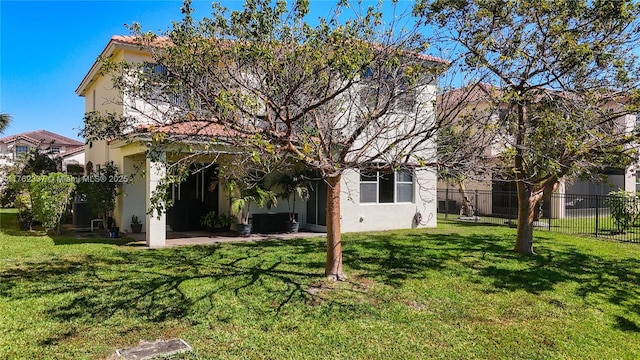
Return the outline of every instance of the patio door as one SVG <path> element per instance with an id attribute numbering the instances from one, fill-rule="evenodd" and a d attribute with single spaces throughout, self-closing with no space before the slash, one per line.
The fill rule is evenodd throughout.
<path id="1" fill-rule="evenodd" d="M 326 231 L 326 215 L 327 193 L 327 183 L 323 180 L 316 180 L 312 182 L 312 188 L 310 192 L 310 197 L 307 203 L 307 212 L 306 227 L 311 230 Z"/>
<path id="2" fill-rule="evenodd" d="M 167 211 L 167 222 L 174 231 L 189 231 L 201 229 L 200 218 L 209 211 L 213 211 L 218 212 L 218 207 L 219 191 L 218 186 L 210 186 L 218 182 L 217 171 L 217 164 L 206 168 L 200 166 L 200 170 L 197 170 L 197 166 L 192 167 L 194 172 L 187 177 L 182 183 L 172 185 L 168 190 L 169 192 L 168 197 L 172 200 L 174 205 Z"/>

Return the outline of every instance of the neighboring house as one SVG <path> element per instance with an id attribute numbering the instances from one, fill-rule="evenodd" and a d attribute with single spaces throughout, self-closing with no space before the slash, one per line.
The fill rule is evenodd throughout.
<path id="1" fill-rule="evenodd" d="M 343 176 L 341 207 L 341 229 L 345 232 L 394 229 L 436 225 L 436 173 L 430 170 L 421 170 L 410 173 L 390 173 L 360 174 L 356 171 L 346 172 Z M 127 141 L 95 141 L 86 146 L 86 159 L 94 168 L 111 160 L 123 174 L 131 177 L 133 181 L 122 185 L 123 195 L 117 198 L 113 217 L 120 229 L 128 229 L 132 215 L 141 217 L 147 213 L 144 223 L 147 243 L 150 247 L 163 247 L 166 241 L 166 224 L 174 223 L 182 210 L 171 211 L 158 217 L 147 214 L 150 205 L 150 199 L 167 170 L 161 161 L 153 161 L 145 155 L 146 143 L 151 140 L 148 134 L 141 130 L 129 132 Z M 137 116 L 129 105 L 138 99 L 128 99 L 116 91 L 109 76 L 105 76 L 101 71 L 101 63 L 96 61 L 77 88 L 75 93 L 85 98 L 85 111 L 109 112 L 127 116 Z M 221 213 L 229 213 L 229 199 L 218 186 L 212 192 L 209 185 L 215 181 L 215 164 L 207 170 L 192 175 L 184 182 L 171 188 L 169 196 L 174 200 L 176 209 L 184 198 L 197 199 L 211 210 Z M 311 194 L 311 199 L 297 208 L 301 228 L 316 230 L 326 230 L 326 183 L 317 181 Z M 151 55 L 140 50 L 133 37 L 125 36 L 113 36 L 99 57 L 110 58 L 116 61 L 152 62 Z M 205 143 L 224 135 L 222 128 L 195 122 L 183 123 L 175 125 L 168 124 L 156 130 L 172 135 L 200 136 Z M 424 93 L 418 94 L 430 103 L 434 103 L 436 85 L 432 82 L 423 87 Z M 434 121 L 435 112 L 432 105 L 425 115 L 425 121 Z M 286 202 L 282 201 L 272 212 L 287 212 Z M 416 225 L 413 218 L 417 211 L 422 214 L 422 222 Z M 253 214 L 268 211 L 265 209 L 252 209 Z M 178 155 L 173 153 L 164 155 L 169 160 Z"/>
<path id="2" fill-rule="evenodd" d="M 68 150 L 59 154 L 58 156 L 61 160 L 62 171 L 66 172 L 69 169 L 70 165 L 76 165 L 84 168 L 85 160 L 85 147 L 83 146 Z"/>
<path id="3" fill-rule="evenodd" d="M 84 165 L 84 143 L 46 130 L 36 130 L 0 138 L 0 165 L 8 165 L 12 164 L 22 156 L 28 153 L 34 148 L 41 152 L 50 155 L 51 158 L 57 158 L 61 159 L 62 170 L 65 171 L 67 166 L 71 164 L 80 165 Z"/>
<path id="4" fill-rule="evenodd" d="M 484 171 L 479 172 L 469 171 L 464 181 L 464 185 L 467 190 L 477 190 L 481 192 L 492 192 L 492 196 L 483 196 L 477 210 L 482 214 L 501 213 L 496 211 L 496 207 L 504 207 L 496 203 L 513 203 L 514 207 L 517 200 L 515 182 L 502 179 L 486 169 L 491 169 L 510 141 L 504 134 L 497 134 L 496 136 L 483 139 L 481 156 L 484 160 L 484 166 L 481 162 L 477 167 Z M 600 179 L 585 180 L 580 178 L 569 181 L 561 179 L 555 191 L 558 194 L 566 194 L 567 196 L 555 197 L 555 203 L 545 205 L 550 212 L 550 216 L 558 218 L 564 217 L 567 209 L 573 207 L 572 201 L 579 200 L 575 195 L 607 195 L 610 191 L 623 190 L 633 192 L 640 188 L 637 173 L 638 161 L 625 168 L 608 168 L 601 173 Z M 490 102 L 500 93 L 500 88 L 484 83 L 480 83 L 471 90 L 465 89 L 458 89 L 450 91 L 438 98 L 438 104 L 439 116 L 448 116 L 454 119 L 463 119 L 467 116 L 482 114 L 486 125 L 497 121 L 503 115 L 506 105 L 495 106 Z M 456 204 L 449 202 L 447 211 L 460 209 L 459 183 L 452 179 L 446 180 L 439 179 L 437 187 L 439 191 L 438 198 L 440 212 L 444 210 L 446 195 L 451 199 L 458 199 Z M 618 117 L 616 123 L 614 131 L 632 132 L 637 124 L 637 115 L 628 114 Z M 619 110 L 621 105 L 616 103 L 606 104 L 606 108 L 614 111 Z M 508 196 L 506 192 L 514 192 Z M 587 207 L 587 201 L 582 203 Z"/>

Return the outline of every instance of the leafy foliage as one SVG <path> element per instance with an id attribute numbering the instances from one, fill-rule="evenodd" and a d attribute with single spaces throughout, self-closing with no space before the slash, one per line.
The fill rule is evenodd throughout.
<path id="1" fill-rule="evenodd" d="M 33 220 L 33 216 L 32 205 L 30 194 L 28 190 L 22 190 L 15 196 L 14 205 L 18 212 L 18 218 L 20 222 L 29 223 Z"/>
<path id="2" fill-rule="evenodd" d="M 27 153 L 20 157 L 12 164 L 0 168 L 0 172 L 8 175 L 0 178 L 0 204 L 3 206 L 13 206 L 17 196 L 24 191 L 28 191 L 28 179 L 33 175 L 39 175 L 52 173 L 57 171 L 59 165 L 46 153 L 34 148 Z"/>
<path id="3" fill-rule="evenodd" d="M 302 172 L 295 172 L 291 173 L 283 173 L 276 177 L 271 186 L 279 186 L 280 191 L 277 196 L 286 200 L 289 207 L 289 222 L 296 222 L 295 213 L 296 197 L 303 201 L 308 201 L 310 196 L 311 186 L 310 180 Z"/>
<path id="4" fill-rule="evenodd" d="M 277 197 L 272 191 L 264 189 L 258 184 L 251 184 L 250 187 L 235 187 L 235 194 L 232 201 L 230 210 L 232 215 L 236 216 L 238 224 L 249 224 L 250 209 L 253 202 L 258 208 L 266 207 L 269 204 L 277 204 Z"/>
<path id="5" fill-rule="evenodd" d="M 107 219 L 115 207 L 115 200 L 117 195 L 119 183 L 116 181 L 118 178 L 118 169 L 113 162 L 108 162 L 92 173 L 87 176 L 87 181 L 83 181 L 78 184 L 78 193 L 83 194 L 86 198 L 88 208 L 92 214 L 99 216 L 107 223 Z"/>
<path id="6" fill-rule="evenodd" d="M 29 190 L 32 206 L 33 218 L 41 223 L 43 227 L 47 232 L 59 225 L 61 218 L 65 211 L 71 195 L 75 187 L 74 177 L 60 173 L 49 173 L 51 174 L 34 176 L 29 184 Z"/>
<path id="7" fill-rule="evenodd" d="M 131 225 L 140 225 L 141 223 L 138 217 L 139 216 L 133 215 L 132 214 L 131 221 Z"/>
<path id="8" fill-rule="evenodd" d="M 615 191 L 609 193 L 606 201 L 611 213 L 611 215 L 615 221 L 619 232 L 624 232 L 632 225 L 633 225 L 640 215 L 640 201 L 635 193 L 621 190 Z"/>
<path id="9" fill-rule="evenodd" d="M 2 113 L 0 113 L 0 133 L 2 133 L 6 127 L 10 124 L 11 120 L 11 118 L 10 114 Z"/>
<path id="10" fill-rule="evenodd" d="M 494 85 L 474 101 L 487 103 L 490 110 L 501 114 L 495 122 L 504 150 L 502 169 L 493 169 L 495 174 L 507 170 L 516 182 L 520 201 L 516 252 L 532 253 L 534 211 L 544 195 L 550 193 L 561 178 L 597 171 L 611 165 L 625 166 L 636 156 L 631 146 L 638 138 L 637 131 L 625 116 L 638 112 L 640 100 L 638 63 L 634 54 L 640 39 L 638 16 L 640 5 L 634 1 L 567 1 L 545 0 L 541 1 L 471 0 L 452 1 L 440 0 L 417 1 L 414 12 L 423 17 L 424 22 L 436 27 L 435 33 L 454 61 L 465 67 L 479 79 Z"/>

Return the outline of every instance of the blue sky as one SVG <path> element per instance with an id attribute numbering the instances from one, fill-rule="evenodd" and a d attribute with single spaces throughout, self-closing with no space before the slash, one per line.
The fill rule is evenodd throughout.
<path id="1" fill-rule="evenodd" d="M 84 114 L 84 101 L 73 92 L 113 34 L 129 34 L 124 23 L 140 22 L 147 30 L 160 30 L 169 28 L 171 19 L 180 20 L 180 1 L 10 1 L 0 0 L 0 112 L 12 115 L 12 123 L 3 135 L 13 134 L 31 130 L 46 129 L 75 139 Z M 198 13 L 208 12 L 210 3 L 197 1 L 194 5 Z"/>
<path id="2" fill-rule="evenodd" d="M 0 0 L 0 112 L 12 115 L 12 123 L 0 137 L 32 130 L 44 129 L 77 139 L 78 130 L 81 126 L 84 113 L 84 101 L 73 92 L 113 34 L 129 34 L 124 25 L 139 22 L 145 30 L 160 32 L 168 29 L 172 20 L 181 20 L 181 0 L 147 1 L 33 1 L 26 0 L 13 1 Z M 312 1 L 313 16 L 326 16 L 336 1 Z M 193 4 L 196 19 L 210 15 L 211 1 L 194 0 Z M 223 2 L 227 7 L 241 8 L 242 0 Z"/>

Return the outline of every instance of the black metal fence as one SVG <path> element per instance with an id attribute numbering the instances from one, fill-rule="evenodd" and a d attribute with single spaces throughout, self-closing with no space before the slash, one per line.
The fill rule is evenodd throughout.
<path id="1" fill-rule="evenodd" d="M 640 199 L 635 196 L 624 197 L 607 195 L 554 194 L 544 198 L 538 216 L 534 224 L 536 230 L 550 231 L 585 236 L 592 236 L 630 242 L 640 242 Z M 438 190 L 438 213 L 440 218 L 470 222 L 489 223 L 515 227 L 517 216 L 517 192 L 470 190 L 465 192 L 471 212 L 464 214 L 461 210 L 463 206 L 462 196 L 457 189 Z"/>

